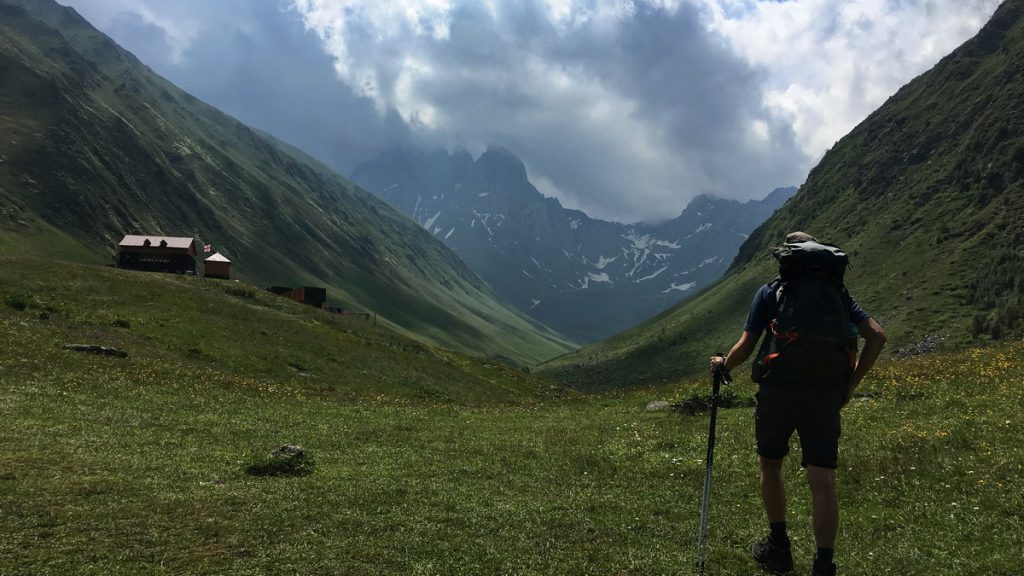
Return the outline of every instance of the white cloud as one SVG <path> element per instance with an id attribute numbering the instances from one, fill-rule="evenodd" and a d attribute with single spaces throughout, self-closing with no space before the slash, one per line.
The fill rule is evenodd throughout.
<path id="1" fill-rule="evenodd" d="M 792 166 L 799 153 L 786 146 L 787 128 L 771 121 L 748 67 L 704 31 L 697 9 L 678 0 L 538 0 L 534 3 L 493 0 L 486 4 L 464 0 L 293 0 L 295 7 L 335 60 L 337 72 L 357 93 L 375 100 L 379 113 L 393 110 L 427 140 L 478 149 L 490 143 L 505 145 L 523 158 L 543 190 L 556 193 L 567 206 L 582 208 L 594 216 L 620 220 L 663 218 L 677 214 L 694 194 L 705 193 L 744 197 L 759 196 L 798 177 Z M 736 158 L 745 165 L 762 164 L 766 172 L 740 174 L 727 165 Z M 764 145 L 771 138 L 778 146 Z"/>
<path id="2" fill-rule="evenodd" d="M 792 0 L 784 2 L 765 0 L 697 0 L 705 6 L 710 16 L 708 28 L 722 35 L 748 62 L 767 71 L 763 104 L 793 127 L 802 150 L 815 159 L 912 78 L 933 66 L 939 59 L 976 33 L 997 7 L 1000 0 L 912 0 L 896 2 L 889 0 Z"/>
<path id="3" fill-rule="evenodd" d="M 483 149 L 489 144 L 503 145 L 522 157 L 539 189 L 597 217 L 627 221 L 673 217 L 698 193 L 742 199 L 761 196 L 777 186 L 799 184 L 822 153 L 900 87 L 976 32 L 996 8 L 997 0 L 279 0 L 255 2 L 248 0 L 65 0 L 164 75 L 231 114 L 287 139 L 343 170 L 386 147 L 414 143 Z"/>
<path id="4" fill-rule="evenodd" d="M 739 198 L 761 196 L 776 186 L 798 184 L 819 155 L 900 87 L 977 31 L 994 9 L 998 0 L 789 0 L 490 0 L 484 4 L 467 0 L 292 0 L 309 28 L 319 34 L 342 76 L 358 93 L 374 99 L 380 112 L 393 109 L 424 138 L 476 148 L 492 142 L 504 145 L 523 157 L 543 189 L 596 216 L 624 220 L 673 216 L 697 193 Z"/>

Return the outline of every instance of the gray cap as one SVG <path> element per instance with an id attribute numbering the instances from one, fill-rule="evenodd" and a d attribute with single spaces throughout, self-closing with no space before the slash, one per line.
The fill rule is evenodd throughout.
<path id="1" fill-rule="evenodd" d="M 787 243 L 812 242 L 818 242 L 817 239 L 810 235 L 805 232 L 799 231 L 795 231 L 787 234 L 785 241 Z"/>

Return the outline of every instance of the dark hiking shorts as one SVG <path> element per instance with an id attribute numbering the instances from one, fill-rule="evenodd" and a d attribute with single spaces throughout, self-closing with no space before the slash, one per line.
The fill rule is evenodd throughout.
<path id="1" fill-rule="evenodd" d="M 777 384 L 764 384 L 759 387 L 755 412 L 755 430 L 758 455 L 771 459 L 780 459 L 788 454 L 790 438 L 795 430 L 798 434 L 802 453 L 801 465 L 835 469 L 837 465 L 838 446 L 841 430 L 840 413 L 842 394 L 839 388 Z"/>

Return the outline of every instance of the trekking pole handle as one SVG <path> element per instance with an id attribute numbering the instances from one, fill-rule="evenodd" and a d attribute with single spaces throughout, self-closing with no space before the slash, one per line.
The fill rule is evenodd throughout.
<path id="1" fill-rule="evenodd" d="M 721 383 L 730 384 L 731 382 L 731 376 L 729 371 L 725 367 L 725 361 L 726 355 L 721 352 L 717 352 L 713 356 L 720 357 L 724 360 L 717 364 L 715 370 L 715 376 L 721 379 Z"/>

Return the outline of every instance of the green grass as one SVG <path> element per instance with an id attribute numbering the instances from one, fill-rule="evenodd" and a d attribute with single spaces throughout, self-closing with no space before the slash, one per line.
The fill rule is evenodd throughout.
<path id="1" fill-rule="evenodd" d="M 25 307 L 0 306 L 0 432 L 6 441 L 0 465 L 0 574 L 692 574 L 708 417 L 643 411 L 649 399 L 681 399 L 708 387 L 703 378 L 670 387 L 576 398 L 526 374 L 423 345 L 254 291 L 244 295 L 237 284 L 5 258 L 0 263 L 0 293 L 20 296 Z M 1000 575 L 1016 573 L 1024 543 L 1024 452 L 1019 366 L 1024 362 L 1024 343 L 932 356 L 881 365 L 845 412 L 839 488 L 843 511 L 838 557 L 843 574 Z M 710 533 L 712 575 L 756 574 L 745 549 L 763 533 L 749 407 L 721 412 Z M 314 473 L 301 477 L 253 477 L 245 469 L 285 442 L 299 444 L 317 461 Z M 789 461 L 790 520 L 799 571 L 807 573 L 811 553 L 808 495 L 796 462 Z M 60 348 L 71 340 L 128 349 L 128 359 L 87 355 Z M 334 370 L 321 344 L 348 364 Z M 750 397 L 752 386 L 736 383 L 735 393 Z"/>
<path id="2" fill-rule="evenodd" d="M 96 344 L 128 350 L 130 358 L 119 366 L 126 378 L 135 370 L 166 370 L 186 378 L 208 379 L 258 389 L 303 390 L 304 394 L 325 398 L 363 399 L 379 397 L 469 403 L 512 402 L 530 401 L 564 393 L 561 388 L 541 381 L 507 365 L 429 346 L 360 319 L 332 315 L 273 295 L 244 283 L 165 274 L 154 274 L 40 260 L 0 257 L 0 299 L 6 312 L 17 313 L 24 344 L 8 334 L 7 351 L 12 353 L 27 346 L 56 347 L 68 343 Z M 81 359 L 70 358 L 71 366 Z"/>

